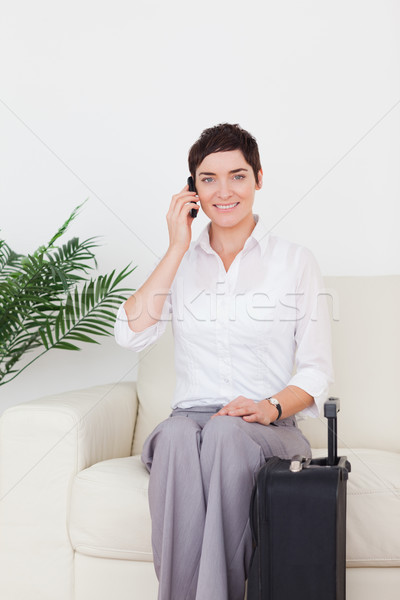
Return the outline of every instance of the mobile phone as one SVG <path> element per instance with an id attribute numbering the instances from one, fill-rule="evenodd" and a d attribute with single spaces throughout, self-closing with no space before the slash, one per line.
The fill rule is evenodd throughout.
<path id="1" fill-rule="evenodd" d="M 189 176 L 187 180 L 188 185 L 189 187 L 189 191 L 198 193 L 195 187 L 194 181 L 192 176 Z M 190 213 L 189 213 L 192 218 L 196 218 L 198 213 L 198 210 L 194 209 L 191 209 Z"/>

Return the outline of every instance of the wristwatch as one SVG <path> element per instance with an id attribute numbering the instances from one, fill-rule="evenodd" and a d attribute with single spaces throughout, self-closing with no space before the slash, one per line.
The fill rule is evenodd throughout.
<path id="1" fill-rule="evenodd" d="M 271 398 L 267 398 L 267 399 L 271 405 L 273 405 L 278 411 L 278 416 L 276 420 L 278 420 L 280 419 L 282 414 L 282 410 L 281 406 L 276 398 L 272 397 Z"/>

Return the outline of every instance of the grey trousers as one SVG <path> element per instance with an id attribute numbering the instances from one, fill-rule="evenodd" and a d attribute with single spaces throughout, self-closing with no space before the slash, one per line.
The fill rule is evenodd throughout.
<path id="1" fill-rule="evenodd" d="M 150 472 L 149 491 L 149 502 L 152 521 L 152 542 L 155 568 L 159 583 L 158 600 L 243 600 L 246 580 L 252 551 L 252 540 L 249 522 L 250 499 L 256 473 L 268 457 L 291 458 L 295 453 L 311 457 L 310 445 L 297 426 L 293 416 L 268 426 L 255 423 L 248 423 L 240 417 L 220 416 L 210 419 L 221 406 L 185 410 L 175 409 L 169 418 L 161 423 L 147 439 L 143 447 L 142 460 Z"/>

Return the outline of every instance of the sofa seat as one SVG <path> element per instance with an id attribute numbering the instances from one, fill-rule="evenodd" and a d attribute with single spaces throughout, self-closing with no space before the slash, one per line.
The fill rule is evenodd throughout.
<path id="1" fill-rule="evenodd" d="M 78 473 L 73 481 L 69 519 L 69 533 L 72 545 L 76 552 L 95 557 L 152 562 L 151 535 L 151 523 L 148 505 L 148 474 L 139 456 L 129 456 L 100 462 Z"/>
<path id="2" fill-rule="evenodd" d="M 90 556 L 140 561 L 152 561 L 151 540 L 150 536 L 151 524 L 147 498 L 148 474 L 138 455 L 100 462 L 76 474 L 73 485 L 69 529 L 72 544 L 76 552 Z M 347 455 L 353 468 L 348 481 L 348 522 L 353 523 L 347 534 L 347 567 L 400 567 L 400 455 L 386 451 L 366 449 L 347 450 L 339 449 L 339 455 Z M 313 451 L 315 457 L 325 455 L 326 449 Z"/>
<path id="3" fill-rule="evenodd" d="M 400 567 L 400 454 L 382 450 L 360 449 L 342 449 L 338 449 L 339 456 L 346 455 L 351 464 L 351 471 L 349 475 L 347 491 L 347 524 L 351 523 L 351 527 L 347 526 L 347 567 Z M 313 457 L 322 457 L 326 455 L 326 449 L 313 450 Z"/>

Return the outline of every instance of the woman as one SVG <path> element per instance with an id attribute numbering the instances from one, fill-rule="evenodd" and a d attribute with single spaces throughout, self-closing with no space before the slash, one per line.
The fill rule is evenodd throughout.
<path id="1" fill-rule="evenodd" d="M 311 456 L 309 443 L 297 427 L 295 414 L 316 416 L 332 379 L 329 320 L 323 297 L 318 300 L 321 283 L 320 273 L 311 253 L 306 249 L 271 235 L 253 210 L 255 191 L 261 189 L 263 175 L 256 140 L 238 125 L 222 124 L 205 130 L 189 152 L 189 168 L 197 190 L 191 193 L 187 185 L 172 198 L 167 217 L 170 242 L 166 254 L 142 287 L 120 307 L 115 330 L 117 342 L 138 352 L 162 335 L 171 312 L 175 344 L 175 358 L 177 381 L 170 417 L 159 425 L 144 443 L 142 459 L 150 473 L 149 492 L 154 562 L 159 582 L 159 600 L 242 600 L 252 549 L 252 542 L 248 516 L 251 493 L 256 473 L 267 457 L 276 455 L 286 459 L 296 454 Z M 191 244 L 192 209 L 199 210 L 198 201 L 210 221 L 197 240 Z"/>

